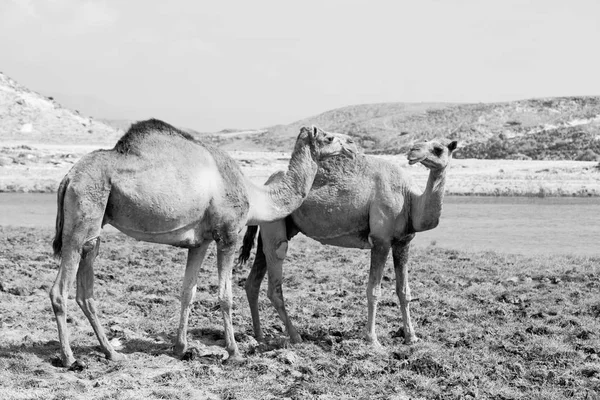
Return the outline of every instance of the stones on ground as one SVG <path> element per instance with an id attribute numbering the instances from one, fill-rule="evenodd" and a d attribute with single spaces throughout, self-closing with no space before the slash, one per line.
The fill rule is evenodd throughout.
<path id="1" fill-rule="evenodd" d="M 281 350 L 277 356 L 277 359 L 284 364 L 293 365 L 297 364 L 299 360 L 298 356 L 292 351 L 288 350 Z"/>
<path id="2" fill-rule="evenodd" d="M 79 360 L 77 360 L 69 367 L 69 371 L 80 372 L 88 368 L 87 364 Z"/>
<path id="3" fill-rule="evenodd" d="M 0 166 L 5 166 L 13 164 L 13 159 L 9 157 L 2 157 L 4 156 L 0 157 Z"/>
<path id="4" fill-rule="evenodd" d="M 505 292 L 500 295 L 499 295 L 497 299 L 498 301 L 510 304 L 519 304 L 524 303 L 526 299 L 524 295 L 518 296 L 510 292 Z"/>
<path id="5" fill-rule="evenodd" d="M 193 347 L 184 353 L 184 355 L 180 358 L 184 361 L 205 361 L 214 362 L 226 360 L 228 358 L 228 354 L 226 350 L 219 346 L 206 346 L 204 347 Z"/>

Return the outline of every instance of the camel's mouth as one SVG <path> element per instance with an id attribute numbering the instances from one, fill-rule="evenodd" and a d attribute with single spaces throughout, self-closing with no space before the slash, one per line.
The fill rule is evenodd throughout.
<path id="1" fill-rule="evenodd" d="M 428 155 L 424 153 L 421 147 L 418 146 L 411 148 L 409 152 L 407 154 L 407 158 L 409 162 L 409 165 L 413 165 L 422 161 L 427 158 L 425 157 Z"/>
<path id="2" fill-rule="evenodd" d="M 426 158 L 424 157 L 418 157 L 409 154 L 408 157 L 408 161 L 409 165 L 413 165 L 422 161 Z"/>
<path id="3" fill-rule="evenodd" d="M 360 153 L 359 152 L 358 148 L 354 145 L 350 145 L 346 144 L 348 145 L 343 146 L 341 154 L 348 157 L 352 157 L 353 158 L 356 154 Z"/>

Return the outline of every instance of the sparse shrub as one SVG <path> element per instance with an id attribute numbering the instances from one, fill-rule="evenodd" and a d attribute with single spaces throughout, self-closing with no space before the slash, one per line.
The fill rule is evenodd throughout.
<path id="1" fill-rule="evenodd" d="M 575 159 L 578 161 L 595 161 L 600 160 L 600 156 L 590 149 L 585 149 L 587 150 L 579 152 Z"/>

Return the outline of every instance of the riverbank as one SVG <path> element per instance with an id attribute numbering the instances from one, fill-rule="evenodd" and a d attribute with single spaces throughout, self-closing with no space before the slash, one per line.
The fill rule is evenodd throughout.
<path id="1" fill-rule="evenodd" d="M 484 196 L 536 196 L 541 197 L 558 196 L 595 197 L 600 196 L 600 170 L 597 162 L 566 161 L 506 160 L 487 160 L 466 159 L 452 161 L 447 174 L 446 194 L 465 196 L 473 195 Z M 27 192 L 48 193 L 55 192 L 61 179 L 83 155 L 102 146 L 42 145 L 11 143 L 0 148 L 0 192 Z M 251 152 L 233 151 L 228 153 L 238 162 L 246 176 L 257 183 L 263 183 L 271 173 L 286 168 L 289 161 L 289 153 L 277 152 Z M 419 165 L 409 166 L 404 156 L 373 156 L 389 160 L 408 169 L 420 185 L 424 187 L 429 170 Z"/>

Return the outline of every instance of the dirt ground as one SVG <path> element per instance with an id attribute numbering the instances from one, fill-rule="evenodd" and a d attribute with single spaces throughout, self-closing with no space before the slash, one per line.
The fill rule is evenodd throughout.
<path id="1" fill-rule="evenodd" d="M 561 161 L 485 160 L 468 159 L 466 160 L 453 160 L 447 174 L 446 194 L 457 195 L 526 196 L 600 196 L 600 170 L 597 162 Z M 113 145 L 95 146 L 25 144 L 16 142 L 6 142 L 0 148 L 0 192 L 55 192 L 61 179 L 81 156 L 98 148 L 109 148 Z M 231 151 L 231 155 L 240 165 L 247 176 L 256 183 L 262 184 L 271 173 L 286 168 L 289 160 L 289 153 L 275 152 L 251 152 Z M 429 170 L 420 165 L 408 166 L 405 156 L 373 156 L 384 158 L 409 169 L 418 183 L 424 188 Z"/>
<path id="2" fill-rule="evenodd" d="M 215 256 L 213 245 L 201 270 L 198 290 L 190 320 L 189 341 L 199 349 L 194 358 L 184 361 L 172 357 L 172 345 L 178 320 L 179 300 L 186 250 L 139 242 L 118 233 L 105 234 L 95 268 L 97 306 L 109 338 L 128 357 L 124 362 L 106 362 L 88 322 L 71 295 L 68 318 L 74 354 L 88 366 L 73 372 L 58 366 L 58 336 L 48 293 L 58 269 L 50 249 L 51 229 L 0 228 L 0 398 L 5 399 L 464 399 L 599 399 L 600 388 L 600 258 L 511 256 L 494 253 L 465 253 L 433 247 L 413 250 L 410 257 L 413 319 L 420 341 L 412 346 L 403 345 L 400 333 L 401 321 L 392 267 L 386 269 L 377 327 L 384 350 L 375 352 L 362 338 L 366 317 L 366 288 L 369 260 L 368 251 L 322 246 L 302 236 L 292 240 L 284 270 L 284 289 L 288 310 L 305 343 L 291 346 L 285 339 L 282 326 L 263 289 L 259 306 L 268 343 L 259 345 L 252 337 L 251 321 L 243 287 L 249 266 L 236 267 L 233 277 L 235 334 L 247 362 L 241 365 L 224 364 L 223 329 L 217 299 Z"/>

